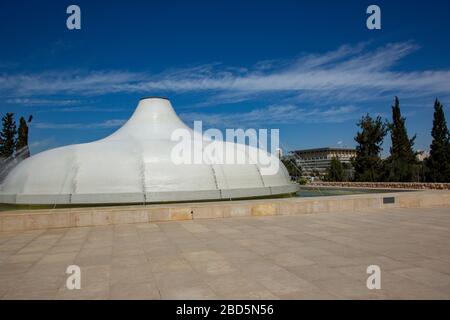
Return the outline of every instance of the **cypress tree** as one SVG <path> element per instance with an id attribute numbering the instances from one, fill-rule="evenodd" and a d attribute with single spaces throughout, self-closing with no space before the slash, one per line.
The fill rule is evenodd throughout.
<path id="1" fill-rule="evenodd" d="M 450 152 L 449 133 L 442 104 L 436 98 L 434 105 L 433 127 L 431 134 L 433 139 L 430 148 L 430 155 L 426 160 L 426 177 L 428 182 L 450 182 Z"/>
<path id="2" fill-rule="evenodd" d="M 330 163 L 330 167 L 327 170 L 325 178 L 326 181 L 343 181 L 345 180 L 344 169 L 343 165 L 337 157 L 333 157 Z"/>
<path id="3" fill-rule="evenodd" d="M 416 158 L 416 154 L 413 150 L 414 143 L 416 136 L 409 139 L 407 132 L 405 123 L 406 119 L 401 116 L 399 101 L 398 97 L 395 97 L 394 104 L 392 107 L 392 123 L 389 124 L 389 130 L 391 134 L 391 140 L 390 157 L 386 160 L 385 167 L 386 180 L 394 182 L 408 182 L 417 181 L 419 169 L 418 162 Z"/>
<path id="4" fill-rule="evenodd" d="M 22 116 L 19 121 L 18 135 L 17 139 L 16 148 L 16 156 L 21 159 L 29 158 L 30 154 L 30 153 L 28 145 L 28 133 L 29 129 L 27 123 L 27 122 Z M 29 120 L 30 118 L 29 123 L 30 122 L 32 118 L 30 115 Z"/>
<path id="5" fill-rule="evenodd" d="M 357 133 L 356 137 L 354 138 L 357 143 L 356 149 L 357 155 L 352 161 L 355 172 L 354 180 L 358 181 L 367 181 L 372 182 L 379 181 L 382 162 L 380 157 L 381 147 L 384 138 L 387 132 L 386 126 L 382 121 L 381 116 L 374 119 L 367 114 L 361 118 L 357 125 L 361 128 L 361 131 Z"/>
<path id="6" fill-rule="evenodd" d="M 0 134 L 0 157 L 4 159 L 13 157 L 15 149 L 16 141 L 16 135 L 17 133 L 16 124 L 14 120 L 14 113 L 7 113 L 2 119 L 2 130 Z"/>

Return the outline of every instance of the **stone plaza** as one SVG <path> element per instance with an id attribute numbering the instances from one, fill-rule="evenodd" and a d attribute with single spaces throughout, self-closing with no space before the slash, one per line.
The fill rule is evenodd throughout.
<path id="1" fill-rule="evenodd" d="M 450 299 L 450 211 L 448 206 L 422 208 L 368 208 L 350 211 L 292 215 L 261 216 L 158 222 L 0 232 L 0 298 L 5 299 Z M 66 286 L 68 265 L 78 265 L 81 269 L 81 290 L 68 290 Z M 369 276 L 366 272 L 369 265 L 378 265 L 381 270 L 381 289 L 369 290 L 365 284 Z"/>

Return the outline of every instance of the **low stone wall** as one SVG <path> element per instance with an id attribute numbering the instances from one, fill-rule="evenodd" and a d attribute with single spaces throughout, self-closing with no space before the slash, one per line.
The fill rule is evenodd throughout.
<path id="1" fill-rule="evenodd" d="M 422 189 L 441 190 L 450 190 L 450 183 L 426 183 L 404 182 L 313 182 L 307 185 L 310 186 L 318 186 L 341 187 L 369 188 L 397 189 L 417 189 L 424 190 Z"/>
<path id="2" fill-rule="evenodd" d="M 450 192 L 446 191 L 427 191 L 387 193 L 363 194 L 340 196 L 278 198 L 274 199 L 230 201 L 195 203 L 185 203 L 161 205 L 145 205 L 57 209 L 31 210 L 0 212 L 0 232 L 12 232 L 41 229 L 92 226 L 170 221 L 221 218 L 307 214 L 333 212 L 349 212 L 362 211 L 368 209 L 433 207 L 434 206 L 450 206 Z"/>

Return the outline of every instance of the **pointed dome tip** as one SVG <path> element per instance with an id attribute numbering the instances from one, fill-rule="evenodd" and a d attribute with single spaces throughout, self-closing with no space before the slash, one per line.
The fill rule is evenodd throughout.
<path id="1" fill-rule="evenodd" d="M 141 98 L 140 97 L 140 102 L 141 100 L 154 99 L 159 99 L 166 100 L 170 101 L 170 99 L 166 97 L 162 96 L 145 96 Z"/>

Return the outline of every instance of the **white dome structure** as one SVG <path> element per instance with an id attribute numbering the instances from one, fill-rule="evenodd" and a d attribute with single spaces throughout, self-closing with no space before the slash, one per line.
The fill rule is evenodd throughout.
<path id="1" fill-rule="evenodd" d="M 172 151 L 177 143 L 171 139 L 173 132 L 178 129 L 183 129 L 192 134 L 192 140 L 202 141 L 207 145 L 213 143 L 221 144 L 226 148 L 237 148 L 247 160 L 255 155 L 259 150 L 232 143 L 212 141 L 193 131 L 182 122 L 173 109 L 169 100 L 162 98 L 143 98 L 139 103 L 132 117 L 119 129 L 108 137 L 90 143 L 71 145 L 45 151 L 35 155 L 19 163 L 6 177 L 0 187 L 0 202 L 16 204 L 64 204 L 115 203 L 141 203 L 242 198 L 285 194 L 297 191 L 297 186 L 291 182 L 286 169 L 276 157 L 270 155 L 272 161 L 278 161 L 279 166 L 276 173 L 268 175 L 261 174 L 261 167 L 258 163 L 230 164 L 175 164 L 172 157 Z M 199 153 L 203 154 L 204 149 L 200 149 Z"/>

